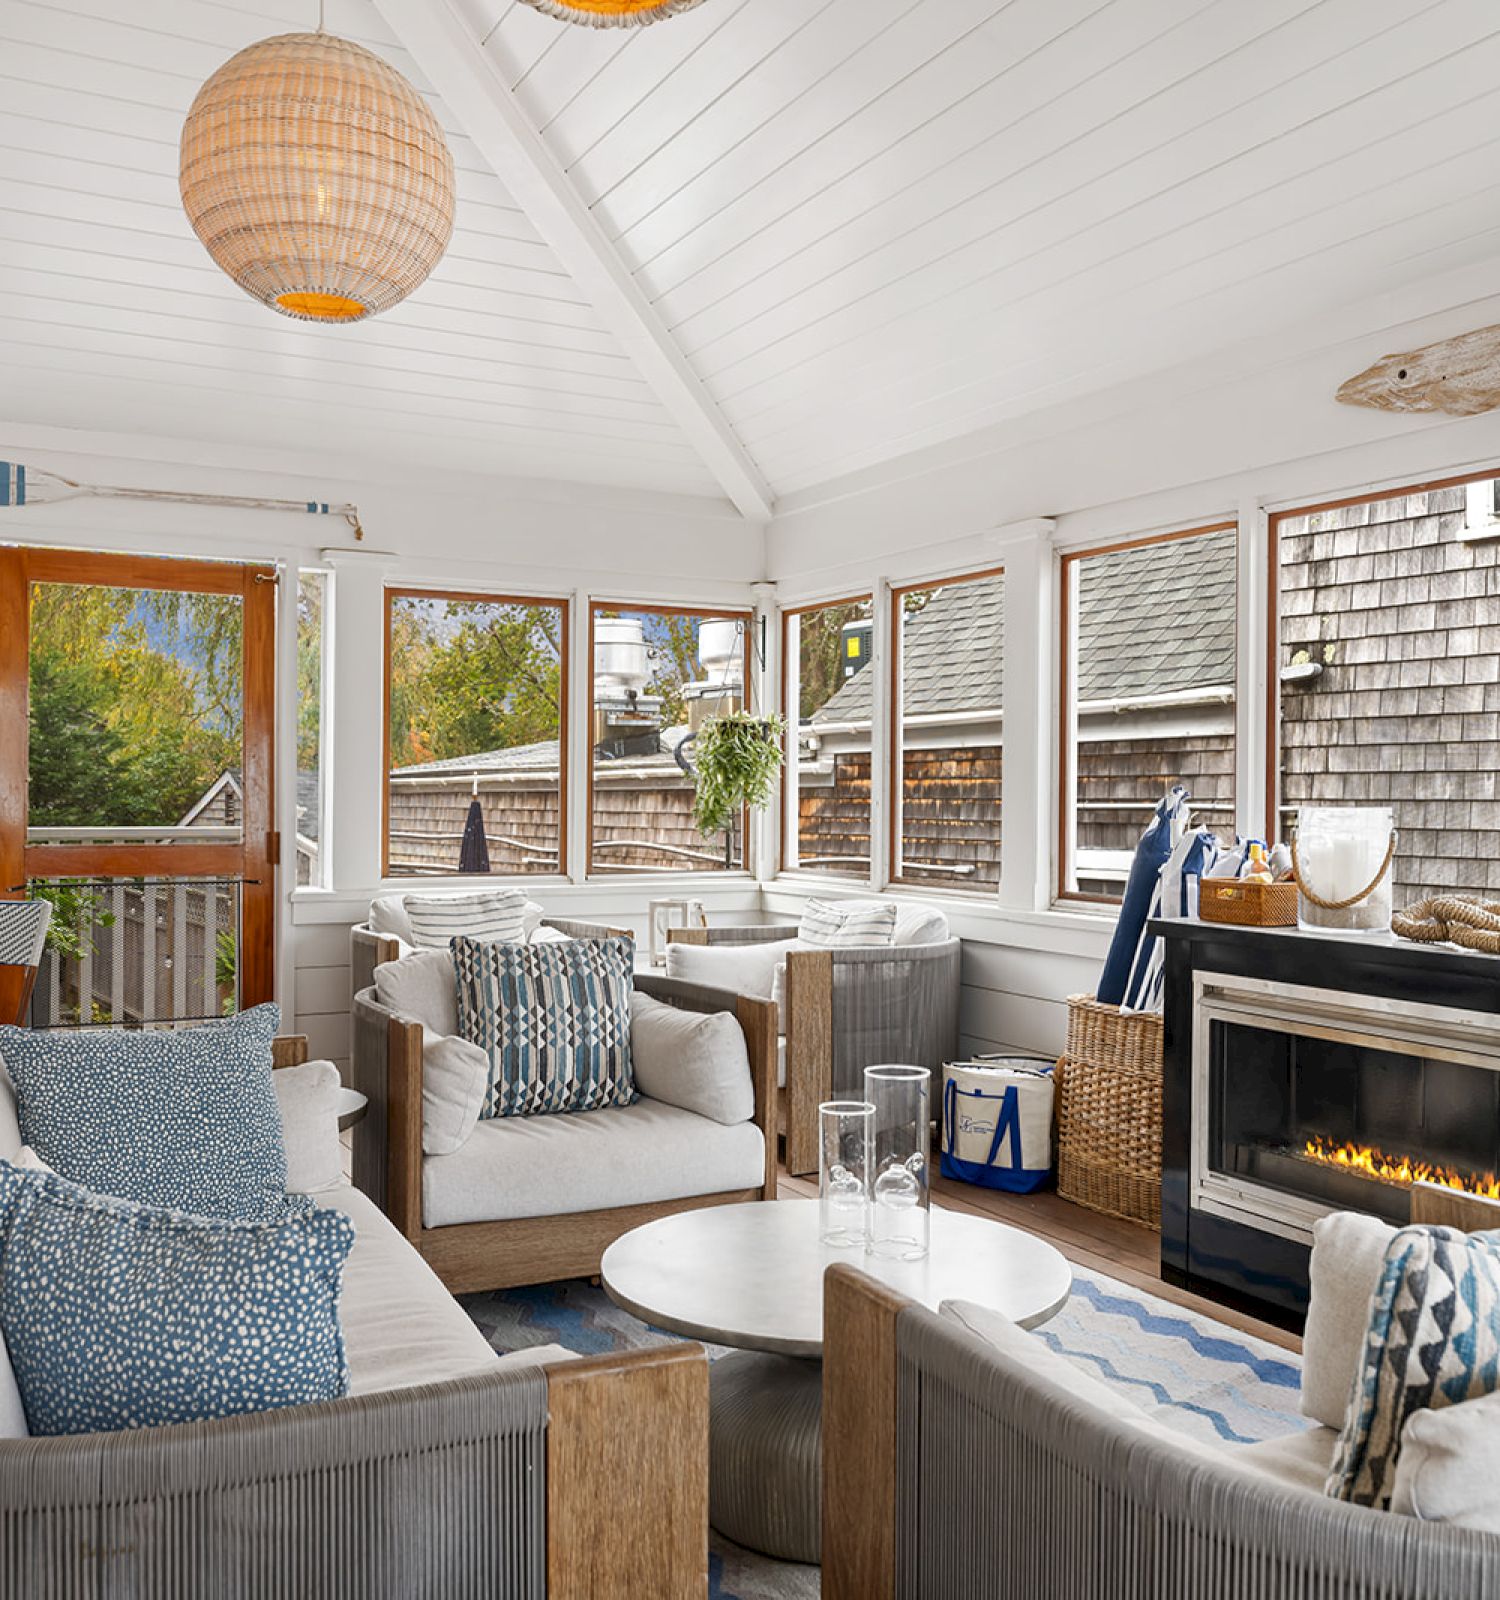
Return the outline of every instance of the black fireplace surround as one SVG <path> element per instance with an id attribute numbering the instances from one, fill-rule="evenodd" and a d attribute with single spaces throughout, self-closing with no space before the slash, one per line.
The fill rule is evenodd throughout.
<path id="1" fill-rule="evenodd" d="M 1308 1232 L 1315 1216 L 1334 1209 L 1364 1210 L 1399 1224 L 1407 1220 L 1410 1164 L 1426 1164 L 1418 1174 L 1485 1187 L 1500 1170 L 1500 958 L 1416 945 L 1387 936 L 1337 936 L 1290 929 L 1247 929 L 1172 918 L 1151 925 L 1166 942 L 1161 1266 L 1164 1279 L 1226 1302 L 1245 1302 L 1294 1325 L 1307 1307 Z"/>

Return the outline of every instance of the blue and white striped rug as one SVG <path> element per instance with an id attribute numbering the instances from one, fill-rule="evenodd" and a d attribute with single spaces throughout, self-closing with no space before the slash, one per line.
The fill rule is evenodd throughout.
<path id="1" fill-rule="evenodd" d="M 1307 1427 L 1298 1410 L 1300 1359 L 1285 1350 L 1108 1277 L 1075 1266 L 1072 1295 L 1066 1307 L 1034 1336 L 1107 1383 L 1122 1389 L 1162 1421 L 1200 1439 L 1240 1444 L 1269 1440 Z M 653 1329 L 616 1307 L 602 1290 L 582 1280 L 467 1297 L 461 1303 L 494 1346 L 502 1351 L 551 1342 L 588 1355 L 638 1347 L 676 1337 Z M 817 1600 L 818 1569 L 770 1561 L 713 1537 L 710 1558 L 710 1600 Z M 709 1346 L 711 1359 L 725 1352 Z"/>

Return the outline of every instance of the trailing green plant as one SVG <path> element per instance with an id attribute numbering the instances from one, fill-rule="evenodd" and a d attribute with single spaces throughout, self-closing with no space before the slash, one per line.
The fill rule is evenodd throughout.
<path id="1" fill-rule="evenodd" d="M 784 720 L 778 715 L 764 717 L 740 710 L 709 719 L 699 732 L 692 748 L 696 780 L 694 820 L 699 832 L 706 837 L 728 830 L 742 806 L 764 807 L 774 795 L 783 757 Z"/>

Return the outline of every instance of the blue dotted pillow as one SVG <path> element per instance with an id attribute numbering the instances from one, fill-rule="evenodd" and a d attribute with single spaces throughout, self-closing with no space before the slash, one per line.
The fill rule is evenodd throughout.
<path id="1" fill-rule="evenodd" d="M 53 1174 L 28 1172 L 0 1161 L 0 1324 L 33 1436 L 117 1431 L 263 1411 L 340 1397 L 348 1392 L 348 1368 L 337 1308 L 343 1270 L 356 1233 L 344 1213 L 323 1209 L 277 1222 L 242 1222 L 190 1216 L 91 1193 Z"/>
<path id="2" fill-rule="evenodd" d="M 271 1045 L 280 1025 L 279 1007 L 269 1003 L 204 1026 L 177 1031 L 44 1031 L 0 1026 L 0 1055 L 14 1082 L 22 1140 L 59 1174 L 94 1191 L 203 1216 L 261 1220 L 309 1209 L 304 1197 L 288 1197 L 282 1127 L 272 1080 Z"/>

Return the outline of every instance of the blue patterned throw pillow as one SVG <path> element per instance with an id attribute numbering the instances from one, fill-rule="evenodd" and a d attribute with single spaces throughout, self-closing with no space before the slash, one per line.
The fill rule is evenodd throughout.
<path id="1" fill-rule="evenodd" d="M 460 1033 L 489 1053 L 491 1067 L 480 1117 L 519 1116 L 587 1110 L 630 1104 L 635 1098 L 630 1052 L 634 943 L 628 938 L 528 945 L 482 942 L 460 937 L 452 941 L 457 986 Z"/>
<path id="2" fill-rule="evenodd" d="M 341 1212 L 321 1209 L 277 1222 L 247 1222 L 196 1217 L 92 1193 L 55 1175 L 25 1171 L 0 1161 L 0 1325 L 33 1436 L 116 1431 L 269 1410 L 339 1397 L 348 1390 L 348 1369 L 338 1307 L 343 1268 L 355 1237 L 353 1223 Z"/>
<path id="3" fill-rule="evenodd" d="M 304 1197 L 287 1197 L 283 1135 L 272 1077 L 271 1044 L 279 1028 L 279 1007 L 270 1003 L 207 1025 L 176 1031 L 93 1030 L 52 1032 L 0 1026 L 0 1054 L 14 1082 L 22 1137 L 58 1174 L 98 1192 L 204 1216 L 262 1219 L 308 1209 Z"/>
<path id="4" fill-rule="evenodd" d="M 1389 1510 L 1404 1423 L 1412 1413 L 1456 1404 L 1500 1389 L 1500 1233 L 1467 1234 L 1447 1227 L 1411 1226 L 1396 1233 L 1388 1245 L 1372 1303 L 1363 1362 L 1352 1393 L 1325 1490 L 1332 1497 Z"/>

